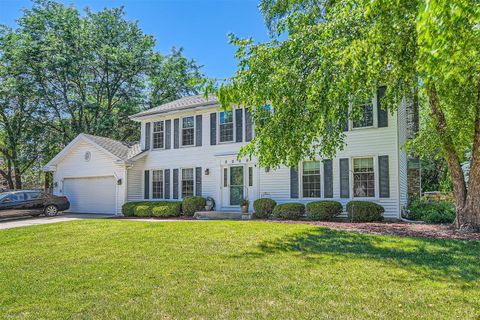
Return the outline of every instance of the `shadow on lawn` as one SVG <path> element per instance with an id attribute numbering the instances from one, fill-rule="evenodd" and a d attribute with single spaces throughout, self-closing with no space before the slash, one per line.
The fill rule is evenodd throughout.
<path id="1" fill-rule="evenodd" d="M 452 278 L 456 280 L 467 282 L 480 280 L 480 242 L 470 242 L 412 238 L 389 238 L 332 230 L 325 228 L 316 228 L 309 231 L 291 235 L 272 241 L 268 241 L 261 243 L 252 251 L 246 253 L 243 257 L 260 257 L 265 255 L 286 252 L 293 252 L 306 259 L 316 259 L 315 255 L 322 254 L 334 254 L 346 260 L 350 257 L 357 258 L 381 260 L 429 277 L 440 278 Z"/>

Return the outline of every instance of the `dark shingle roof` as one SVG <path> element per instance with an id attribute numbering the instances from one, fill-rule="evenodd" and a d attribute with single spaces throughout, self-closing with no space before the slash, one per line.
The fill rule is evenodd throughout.
<path id="1" fill-rule="evenodd" d="M 213 105 L 218 103 L 217 98 L 213 95 L 209 95 L 207 100 L 203 94 L 185 97 L 179 99 L 147 110 L 133 115 L 130 117 L 133 119 L 145 116 L 163 113 L 173 111 L 203 106 Z"/>
<path id="2" fill-rule="evenodd" d="M 140 153 L 141 151 L 139 143 L 132 145 L 127 143 L 114 140 L 109 138 L 91 135 L 89 134 L 83 134 L 86 138 L 108 151 L 123 160 L 127 160 Z"/>

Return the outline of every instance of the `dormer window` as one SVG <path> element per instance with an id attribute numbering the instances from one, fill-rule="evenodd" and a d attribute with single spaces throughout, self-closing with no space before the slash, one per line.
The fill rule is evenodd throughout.
<path id="1" fill-rule="evenodd" d="M 192 116 L 188 117 L 184 117 L 182 120 L 182 146 L 193 146 L 194 144 L 194 118 L 195 117 Z"/>
<path id="2" fill-rule="evenodd" d="M 164 136 L 165 138 L 164 129 L 164 121 L 157 121 L 159 122 L 154 122 L 153 129 L 153 148 L 156 149 L 160 149 L 164 148 Z"/>
<path id="3" fill-rule="evenodd" d="M 232 111 L 226 111 L 224 112 L 220 112 L 220 133 L 219 138 L 220 142 L 233 142 L 234 138 L 233 113 Z"/>

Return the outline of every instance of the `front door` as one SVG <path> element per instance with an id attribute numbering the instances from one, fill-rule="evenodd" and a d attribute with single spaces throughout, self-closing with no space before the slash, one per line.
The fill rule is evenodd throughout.
<path id="1" fill-rule="evenodd" d="M 240 204 L 242 199 L 246 197 L 245 192 L 245 183 L 244 185 L 245 177 L 244 166 L 228 166 L 223 168 L 222 173 L 223 192 L 222 203 L 222 207 L 238 207 Z"/>

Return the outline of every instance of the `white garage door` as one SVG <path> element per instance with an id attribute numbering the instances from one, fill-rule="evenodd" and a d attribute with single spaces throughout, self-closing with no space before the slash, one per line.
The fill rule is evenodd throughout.
<path id="1" fill-rule="evenodd" d="M 82 213 L 90 213 L 113 214 L 115 213 L 116 193 L 116 187 L 115 178 L 112 176 L 110 177 L 78 178 L 70 178 L 64 179 L 63 191 L 64 195 L 68 197 L 71 206 L 70 207 L 69 212 Z"/>

